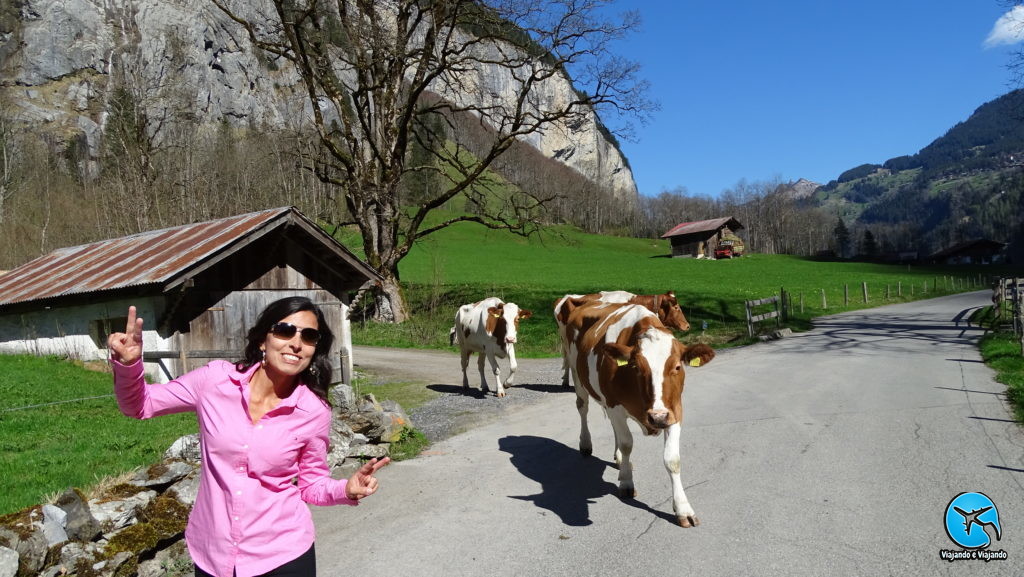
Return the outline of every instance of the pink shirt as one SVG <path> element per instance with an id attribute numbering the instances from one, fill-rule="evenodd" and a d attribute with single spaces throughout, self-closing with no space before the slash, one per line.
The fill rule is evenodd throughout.
<path id="1" fill-rule="evenodd" d="M 114 361 L 114 387 L 120 410 L 129 417 L 145 419 L 161 415 L 189 411 L 197 412 L 202 452 L 200 487 L 185 534 L 190 553 L 197 566 L 217 577 L 250 577 L 263 574 L 303 554 L 314 542 L 314 529 L 308 503 L 316 505 L 359 504 L 345 495 L 347 481 L 331 479 L 326 461 L 331 413 L 329 407 L 303 384 L 254 425 L 248 413 L 249 381 L 258 365 L 239 373 L 231 362 L 215 361 L 164 385 L 145 385 L 142 361 L 126 366 Z"/>

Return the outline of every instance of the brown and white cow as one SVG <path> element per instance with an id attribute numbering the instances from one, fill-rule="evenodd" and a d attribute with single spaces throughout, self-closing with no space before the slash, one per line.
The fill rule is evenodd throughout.
<path id="1" fill-rule="evenodd" d="M 699 366 L 714 359 L 714 351 L 706 345 L 699 344 L 688 347 L 679 342 L 654 313 L 641 305 L 592 302 L 576 306 L 571 299 L 567 303 L 566 328 L 578 409 L 581 421 L 580 452 L 586 456 L 592 454 L 593 448 L 587 419 L 590 399 L 594 399 L 604 408 L 611 422 L 615 436 L 615 460 L 619 467 L 619 493 L 621 497 L 635 497 L 632 467 L 630 463 L 633 441 L 628 425 L 629 418 L 638 423 L 644 435 L 664 434 L 663 459 L 672 483 L 673 509 L 682 528 L 696 526 L 699 521 L 684 492 L 680 474 L 679 440 L 682 416 L 682 396 L 686 365 Z"/>
<path id="2" fill-rule="evenodd" d="M 603 291 L 596 293 L 583 295 L 567 294 L 555 302 L 554 313 L 558 327 L 563 363 L 562 386 L 570 387 L 570 364 L 567 359 L 568 343 L 565 337 L 565 319 L 568 311 L 563 310 L 567 301 L 572 299 L 574 306 L 579 306 L 588 302 L 619 303 L 628 303 L 642 305 L 655 313 L 666 327 L 684 331 L 689 330 L 690 326 L 678 303 L 674 293 L 669 291 L 662 295 L 638 295 L 625 291 Z"/>
<path id="3" fill-rule="evenodd" d="M 489 391 L 484 368 L 485 359 L 489 360 L 496 382 L 496 392 L 498 397 L 505 397 L 505 386 L 511 386 L 517 366 L 514 348 L 517 341 L 519 319 L 529 318 L 532 314 L 530 310 L 520 309 L 515 303 L 506 303 L 496 297 L 490 297 L 479 302 L 461 306 L 455 317 L 455 323 L 450 332 L 450 344 L 459 343 L 464 389 L 469 387 L 467 371 L 470 355 L 475 352 L 479 353 L 478 362 L 482 391 Z M 502 382 L 497 358 L 505 359 L 509 358 L 509 374 L 506 380 Z"/>

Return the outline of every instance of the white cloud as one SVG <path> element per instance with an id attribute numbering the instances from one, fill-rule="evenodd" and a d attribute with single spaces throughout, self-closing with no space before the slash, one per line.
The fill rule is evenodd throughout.
<path id="1" fill-rule="evenodd" d="M 1010 45 L 1015 44 L 1024 40 L 1024 6 L 1018 5 L 1000 17 L 997 21 L 986 39 L 984 44 L 986 48 L 989 48 L 1001 45 Z"/>

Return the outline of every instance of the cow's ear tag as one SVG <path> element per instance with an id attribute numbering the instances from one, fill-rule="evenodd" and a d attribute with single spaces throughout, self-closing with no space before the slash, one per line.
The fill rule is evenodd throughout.
<path id="1" fill-rule="evenodd" d="M 620 366 L 624 366 L 628 364 L 628 360 L 624 359 L 616 359 L 617 365 Z"/>
<path id="2" fill-rule="evenodd" d="M 695 357 L 689 361 L 689 365 L 693 367 L 697 367 L 701 366 L 701 358 L 699 357 Z"/>
<path id="3" fill-rule="evenodd" d="M 502 316 L 499 314 L 493 313 L 492 316 L 494 316 L 495 318 L 499 318 Z"/>

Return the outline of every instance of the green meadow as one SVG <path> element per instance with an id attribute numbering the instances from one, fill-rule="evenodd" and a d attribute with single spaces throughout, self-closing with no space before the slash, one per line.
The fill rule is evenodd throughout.
<path id="1" fill-rule="evenodd" d="M 988 287 L 989 277 L 1007 273 L 998 267 L 946 267 L 891 265 L 855 262 L 825 262 L 790 256 L 753 254 L 732 260 L 669 258 L 668 240 L 624 238 L 587 234 L 569 227 L 549 227 L 540 234 L 524 238 L 466 223 L 448 228 L 421 241 L 399 267 L 413 319 L 398 326 L 377 325 L 354 316 L 354 343 L 369 345 L 449 349 L 448 332 L 458 306 L 495 295 L 535 313 L 520 324 L 519 355 L 530 357 L 558 355 L 558 346 L 552 308 L 554 301 L 566 293 L 588 293 L 603 290 L 625 290 L 643 295 L 674 291 L 691 325 L 691 331 L 677 335 L 685 342 L 700 341 L 722 346 L 748 343 L 745 301 L 770 297 L 786 290 L 790 303 L 787 327 L 804 331 L 815 316 Z M 343 240 L 355 250 L 357 238 L 349 236 Z M 865 282 L 869 296 L 863 300 Z"/>

